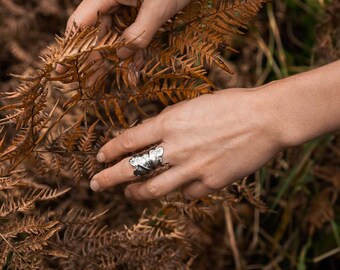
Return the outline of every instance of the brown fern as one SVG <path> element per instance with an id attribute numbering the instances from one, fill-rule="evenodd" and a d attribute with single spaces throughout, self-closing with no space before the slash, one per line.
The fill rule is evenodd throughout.
<path id="1" fill-rule="evenodd" d="M 98 149 L 122 130 L 134 124 L 125 117 L 127 110 L 133 108 L 137 113 L 137 120 L 148 117 L 143 106 L 146 102 L 155 102 L 166 106 L 218 90 L 208 76 L 208 66 L 216 65 L 231 73 L 221 52 L 221 48 L 235 51 L 228 45 L 232 34 L 238 34 L 258 11 L 264 0 L 226 1 L 193 0 L 187 8 L 164 25 L 144 51 L 145 61 L 142 70 L 136 70 L 131 57 L 123 62 L 116 56 L 116 49 L 125 45 L 119 38 L 123 30 L 134 21 L 139 8 L 122 8 L 113 17 L 115 26 L 99 41 L 100 22 L 91 27 L 83 28 L 76 26 L 49 47 L 40 64 L 36 64 L 34 70 L 24 75 L 12 75 L 22 83 L 13 90 L 6 90 L 1 93 L 0 122 L 0 189 L 2 193 L 0 209 L 0 267 L 11 269 L 48 269 L 52 263 L 62 269 L 188 269 L 196 256 L 213 243 L 211 235 L 217 216 L 223 214 L 223 203 L 231 209 L 244 197 L 257 207 L 264 207 L 255 197 L 252 190 L 241 185 L 234 185 L 215 195 L 188 204 L 178 196 L 154 206 L 144 213 L 135 225 L 116 228 L 112 217 L 118 218 L 133 208 L 139 215 L 138 204 L 133 207 L 120 195 L 103 195 L 106 199 L 98 208 L 112 208 L 95 214 L 69 204 L 65 196 L 85 197 L 84 203 L 94 209 L 90 199 L 92 195 L 83 179 L 88 179 L 103 168 L 95 159 Z M 65 7 L 69 7 L 69 1 L 38 1 L 31 9 L 33 14 L 8 27 L 15 32 L 30 29 L 36 14 L 55 16 Z M 6 47 L 16 58 L 26 62 L 32 61 L 13 37 L 13 42 L 7 41 Z M 14 1 L 2 0 L 2 7 L 21 17 L 25 9 Z M 96 61 L 87 61 L 92 51 L 99 52 L 104 58 Z M 93 74 L 105 70 L 90 87 L 89 82 Z M 66 70 L 62 75 L 55 72 L 57 66 L 63 66 Z M 59 186 L 73 186 L 73 188 L 59 188 Z"/>

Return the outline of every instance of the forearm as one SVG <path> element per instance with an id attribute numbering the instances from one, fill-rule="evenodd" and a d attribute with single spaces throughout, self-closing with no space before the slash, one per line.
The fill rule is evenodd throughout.
<path id="1" fill-rule="evenodd" d="M 264 90 L 268 87 L 268 91 L 263 91 L 262 94 L 267 96 L 272 117 L 273 125 L 278 129 L 284 145 L 287 146 L 292 146 L 301 144 L 317 137 L 328 133 L 340 129 L 340 60 L 333 63 L 314 70 L 274 82 L 263 87 Z"/>

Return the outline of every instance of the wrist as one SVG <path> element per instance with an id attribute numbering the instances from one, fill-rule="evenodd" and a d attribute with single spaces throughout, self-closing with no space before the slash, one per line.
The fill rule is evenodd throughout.
<path id="1" fill-rule="evenodd" d="M 303 135 L 303 131 L 298 129 L 297 126 L 296 116 L 290 109 L 289 99 L 293 97 L 289 97 L 284 88 L 290 87 L 281 80 L 271 82 L 261 87 L 257 90 L 259 103 L 262 108 L 262 118 L 264 122 L 265 129 L 269 131 L 274 140 L 281 150 L 299 145 L 304 143 Z"/>
<path id="2" fill-rule="evenodd" d="M 273 131 L 282 147 L 286 148 L 299 145 L 340 128 L 340 77 L 337 75 L 340 67 L 340 60 L 329 65 L 284 79 L 270 83 L 259 88 L 258 92 L 260 101 L 264 107 L 268 128 Z"/>
<path id="3" fill-rule="evenodd" d="M 255 99 L 255 103 L 258 108 L 258 114 L 263 124 L 263 128 L 269 136 L 273 143 L 281 150 L 299 145 L 307 141 L 308 141 L 306 131 L 299 123 L 301 122 L 299 119 L 298 111 L 294 110 L 293 100 L 298 97 L 287 93 L 286 89 L 290 89 L 289 81 L 283 80 L 279 80 L 277 81 L 273 81 L 265 85 L 258 88 L 254 91 L 256 95 Z"/>
<path id="4" fill-rule="evenodd" d="M 286 135 L 286 129 L 276 103 L 275 92 L 271 89 L 277 82 L 272 82 L 264 86 L 259 87 L 249 91 L 249 100 L 248 104 L 251 104 L 251 117 L 248 118 L 248 120 L 252 119 L 253 127 L 259 130 L 262 137 L 265 137 L 267 142 L 277 151 L 280 151 L 291 146 L 289 140 Z"/>
<path id="5" fill-rule="evenodd" d="M 257 109 L 257 114 L 262 124 L 262 128 L 268 135 L 268 136 L 275 146 L 281 150 L 298 145 L 302 142 L 302 138 L 299 137 L 299 131 L 296 130 L 294 116 L 289 113 L 289 109 L 285 100 L 284 93 L 282 88 L 283 86 L 281 81 L 273 81 L 265 85 L 255 89 L 255 102 Z"/>

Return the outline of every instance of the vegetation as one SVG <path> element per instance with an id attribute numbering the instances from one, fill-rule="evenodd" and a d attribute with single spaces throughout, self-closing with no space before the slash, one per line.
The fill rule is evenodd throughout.
<path id="1" fill-rule="evenodd" d="M 243 179 L 218 193 L 192 202 L 185 201 L 179 192 L 159 201 L 139 203 L 129 201 L 123 196 L 122 187 L 96 194 L 89 190 L 88 179 L 104 167 L 96 162 L 95 154 L 102 145 L 121 131 L 158 112 L 165 106 L 224 88 L 253 86 L 284 77 L 339 58 L 339 28 L 337 24 L 340 8 L 339 1 L 275 1 L 265 5 L 257 19 L 253 19 L 266 0 L 227 1 L 194 0 L 185 10 L 163 26 L 144 53 L 145 64 L 142 70 L 135 70 L 131 58 L 121 63 L 115 49 L 124 45 L 119 36 L 128 24 L 134 21 L 138 8 L 122 8 L 114 15 L 115 27 L 101 40 L 96 36 L 101 24 L 85 29 L 75 26 L 72 31 L 52 42 L 53 33 L 61 31 L 68 17 L 79 1 L 50 0 L 46 1 L 1 0 L 0 5 L 0 44 L 3 49 L 0 53 L 0 196 L 0 264 L 3 269 L 266 269 L 337 269 L 340 249 L 340 228 L 338 194 L 340 189 L 340 138 L 335 134 L 324 137 L 298 148 L 285 151 L 264 168 L 247 179 Z M 93 50 L 102 53 L 103 61 L 88 62 L 88 57 Z M 98 69 L 106 71 L 93 84 L 89 83 L 91 77 Z M 60 75 L 55 72 L 56 65 L 66 66 L 66 72 Z M 241 35 L 250 21 L 254 22 L 247 35 Z M 43 50 L 42 62 L 34 61 Z M 232 39 L 230 34 L 238 34 Z"/>

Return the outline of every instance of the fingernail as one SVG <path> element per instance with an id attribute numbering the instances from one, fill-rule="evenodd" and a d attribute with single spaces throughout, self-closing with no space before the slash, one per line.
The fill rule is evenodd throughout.
<path id="1" fill-rule="evenodd" d="M 105 154 L 102 152 L 100 152 L 98 153 L 96 159 L 97 157 L 98 162 L 105 162 L 106 160 Z"/>
<path id="2" fill-rule="evenodd" d="M 92 180 L 90 184 L 91 189 L 96 192 L 99 191 L 100 191 L 101 188 L 99 182 L 96 180 Z"/>
<path id="3" fill-rule="evenodd" d="M 129 189 L 125 189 L 125 196 L 130 199 L 131 199 L 132 195 L 131 197 L 131 191 L 130 193 Z"/>

